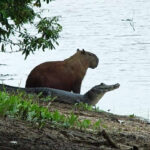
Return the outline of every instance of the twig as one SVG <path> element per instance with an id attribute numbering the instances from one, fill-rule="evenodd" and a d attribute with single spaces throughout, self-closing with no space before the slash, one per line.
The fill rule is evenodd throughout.
<path id="1" fill-rule="evenodd" d="M 102 135 L 108 142 L 113 148 L 117 148 L 120 149 L 118 145 L 113 141 L 105 130 L 104 129 L 101 133 Z"/>
<path id="2" fill-rule="evenodd" d="M 2 150 L 16 150 L 13 148 L 4 146 L 0 146 L 0 149 Z M 2 148 L 3 149 L 1 149 L 1 148 Z"/>

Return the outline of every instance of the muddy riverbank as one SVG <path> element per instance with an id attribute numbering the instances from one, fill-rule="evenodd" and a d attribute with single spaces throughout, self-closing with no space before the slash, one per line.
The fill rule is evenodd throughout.
<path id="1" fill-rule="evenodd" d="M 85 130 L 81 130 L 74 128 L 69 128 L 59 127 L 49 123 L 44 126 L 41 130 L 37 126 L 25 121 L 21 120 L 12 118 L 0 118 L 0 149 L 3 150 L 38 150 L 36 149 L 43 150 L 76 150 L 80 149 L 89 150 L 93 149 L 94 150 L 111 150 L 115 149 L 132 150 L 149 150 L 150 146 L 150 125 L 146 122 L 138 119 L 134 116 L 121 116 L 112 114 L 105 112 L 99 112 L 83 110 L 75 109 L 73 106 L 59 103 L 53 102 L 50 108 L 50 111 L 58 110 L 60 112 L 66 115 L 70 114 L 72 112 L 77 115 L 78 115 L 80 119 L 87 119 L 93 122 L 100 120 L 100 128 L 96 130 L 93 130 L 92 127 Z"/>

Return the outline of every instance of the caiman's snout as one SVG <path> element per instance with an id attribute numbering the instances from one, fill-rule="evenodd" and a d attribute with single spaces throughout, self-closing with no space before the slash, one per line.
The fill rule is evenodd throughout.
<path id="1" fill-rule="evenodd" d="M 105 89 L 106 87 L 106 91 L 111 91 L 116 89 L 120 87 L 120 85 L 121 84 L 117 83 L 113 85 L 106 85 Z"/>
<path id="2" fill-rule="evenodd" d="M 106 88 L 119 88 L 121 86 L 119 85 L 121 84 L 117 83 L 113 85 L 106 85 L 105 83 L 101 83 L 99 86 Z"/>
<path id="3" fill-rule="evenodd" d="M 119 88 L 120 86 L 120 84 L 118 83 L 114 85 L 115 88 Z"/>
<path id="4" fill-rule="evenodd" d="M 108 85 L 104 83 L 102 83 L 96 87 L 98 91 L 105 92 L 111 91 L 120 87 L 120 84 L 118 83 L 112 85 Z"/>
<path id="5" fill-rule="evenodd" d="M 102 83 L 92 88 L 92 92 L 93 91 L 97 93 L 106 93 L 106 92 L 114 90 L 120 87 L 120 84 L 118 83 L 112 85 L 108 85 L 104 83 Z"/>

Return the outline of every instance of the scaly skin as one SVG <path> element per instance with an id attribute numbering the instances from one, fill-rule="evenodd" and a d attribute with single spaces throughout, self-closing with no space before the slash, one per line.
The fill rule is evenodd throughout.
<path id="1" fill-rule="evenodd" d="M 115 89 L 119 88 L 120 85 L 118 83 L 113 85 L 107 85 L 103 83 L 102 83 L 98 85 L 97 85 L 92 88 L 87 92 L 83 95 L 74 93 L 61 90 L 49 88 L 40 87 L 34 88 L 25 88 L 15 87 L 3 84 L 0 84 L 0 91 L 5 91 L 11 93 L 16 93 L 20 91 L 20 92 L 22 91 L 27 93 L 36 94 L 42 93 L 43 98 L 44 97 L 48 96 L 52 97 L 56 97 L 56 101 L 72 104 L 73 104 L 77 103 L 82 102 L 92 105 L 96 105 L 101 98 L 103 97 L 106 92 L 111 91 Z"/>

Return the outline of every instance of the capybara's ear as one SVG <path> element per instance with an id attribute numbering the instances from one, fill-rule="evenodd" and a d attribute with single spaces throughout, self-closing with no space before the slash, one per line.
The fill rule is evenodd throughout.
<path id="1" fill-rule="evenodd" d="M 80 51 L 78 47 L 77 52 Z"/>
<path id="2" fill-rule="evenodd" d="M 85 50 L 83 48 L 81 53 L 84 54 L 85 54 Z"/>

